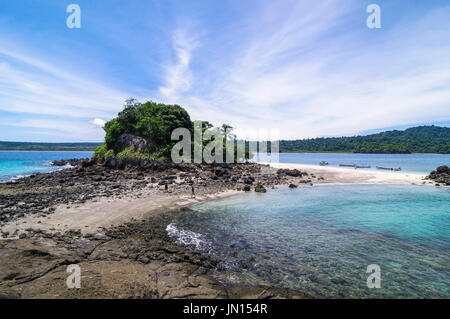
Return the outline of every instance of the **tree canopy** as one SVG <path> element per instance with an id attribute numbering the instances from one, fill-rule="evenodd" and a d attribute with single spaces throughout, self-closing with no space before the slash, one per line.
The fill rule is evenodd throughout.
<path id="1" fill-rule="evenodd" d="M 318 138 L 299 140 L 284 140 L 280 141 L 280 152 L 342 152 L 365 153 L 433 153 L 450 154 L 450 128 L 446 127 L 433 126 L 420 126 L 407 129 L 403 131 L 397 130 L 383 132 L 365 136 L 322 138 Z"/>
<path id="2" fill-rule="evenodd" d="M 194 125 L 187 111 L 179 105 L 168 105 L 150 101 L 143 104 L 134 99 L 128 99 L 125 104 L 123 110 L 119 112 L 117 117 L 104 124 L 105 136 L 105 144 L 97 148 L 94 157 L 101 159 L 107 159 L 113 157 L 143 157 L 154 160 L 169 160 L 172 148 L 178 141 L 171 141 L 171 133 L 177 128 L 186 128 L 193 137 Z M 130 134 L 144 139 L 149 142 L 145 149 L 137 151 L 131 148 L 125 148 L 119 142 L 119 138 L 125 134 Z M 223 124 L 220 128 L 214 128 L 212 124 L 206 121 L 202 121 L 202 134 L 205 134 L 206 131 L 228 133 L 223 136 L 223 144 L 225 149 L 227 139 L 231 139 L 235 140 L 235 135 L 229 134 L 233 128 L 227 124 Z M 209 141 L 202 140 L 202 151 Z M 234 145 L 228 147 L 233 147 L 237 155 L 237 149 Z M 192 152 L 194 149 L 194 141 L 192 141 Z M 245 152 L 247 158 L 249 155 L 249 151 Z"/>

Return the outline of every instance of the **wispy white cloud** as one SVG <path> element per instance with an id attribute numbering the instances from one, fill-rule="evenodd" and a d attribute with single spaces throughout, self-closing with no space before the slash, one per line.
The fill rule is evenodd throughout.
<path id="1" fill-rule="evenodd" d="M 175 52 L 175 61 L 170 62 L 165 66 L 166 73 L 164 86 L 159 87 L 160 94 L 170 101 L 174 100 L 181 94 L 185 93 L 191 88 L 192 80 L 192 73 L 189 67 L 192 56 L 192 52 L 198 44 L 197 40 L 192 35 L 187 29 L 179 28 L 174 31 L 173 36 L 173 49 Z"/>
<path id="2" fill-rule="evenodd" d="M 121 103 L 128 94 L 82 77 L 74 73 L 67 72 L 43 61 L 0 48 L 0 94 L 2 98 L 0 109 L 9 112 L 14 112 L 73 116 L 71 117 L 112 116 L 120 107 Z"/>
<path id="3" fill-rule="evenodd" d="M 93 121 L 92 119 L 92 123 L 100 127 L 104 127 L 104 126 L 106 122 L 105 120 L 97 118 L 96 117 Z"/>
<path id="4" fill-rule="evenodd" d="M 341 1 L 271 3 L 259 16 L 254 15 L 253 33 L 241 36 L 237 30 L 236 37 L 245 36 L 246 45 L 238 48 L 239 52 L 233 52 L 234 60 L 208 79 L 210 84 L 202 87 L 193 81 L 188 90 L 181 90 L 177 99 L 189 106 L 194 118 L 204 118 L 216 123 L 227 122 L 243 130 L 271 127 L 279 128 L 281 138 L 295 138 L 355 134 L 366 129 L 450 119 L 450 45 L 450 35 L 442 25 L 449 25 L 450 8 L 432 11 L 417 21 L 408 21 L 398 26 L 385 26 L 380 30 L 367 30 L 365 26 L 355 27 L 353 5 L 343 5 Z M 197 52 L 196 59 L 208 59 L 207 55 Z M 208 77 L 206 73 L 198 74 L 194 72 L 192 78 Z"/>
<path id="5" fill-rule="evenodd" d="M 96 125 L 87 122 L 75 123 L 69 120 L 64 120 L 34 119 L 26 119 L 15 121 L 8 121 L 10 122 L 1 121 L 0 125 L 7 127 L 15 127 L 31 129 L 41 134 L 56 137 L 61 141 L 101 141 L 103 137 L 103 132 Z"/>

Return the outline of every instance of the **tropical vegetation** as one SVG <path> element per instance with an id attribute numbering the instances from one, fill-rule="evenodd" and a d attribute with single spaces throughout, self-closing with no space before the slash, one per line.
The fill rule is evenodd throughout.
<path id="1" fill-rule="evenodd" d="M 281 140 L 279 147 L 281 152 L 340 152 L 363 153 L 431 153 L 450 154 L 450 127 L 429 126 L 421 126 L 409 128 L 405 130 L 393 130 L 364 136 L 344 137 L 318 138 L 299 140 Z"/>
<path id="2" fill-rule="evenodd" d="M 170 105 L 149 101 L 145 103 L 141 103 L 134 99 L 128 99 L 122 111 L 118 113 L 118 116 L 104 124 L 105 136 L 105 143 L 97 148 L 93 157 L 98 159 L 105 160 L 112 158 L 141 158 L 159 161 L 168 161 L 171 157 L 171 152 L 174 145 L 180 141 L 172 140 L 172 132 L 178 128 L 184 128 L 188 130 L 193 138 L 194 134 L 194 123 L 185 109 L 178 105 Z M 211 133 L 220 133 L 224 149 L 223 156 L 224 162 L 226 155 L 226 148 L 235 155 L 237 154 L 237 147 L 235 144 L 236 137 L 230 133 L 233 128 L 225 123 L 220 127 L 215 127 L 210 123 L 206 121 L 201 121 L 202 137 L 208 131 Z M 131 145 L 125 145 L 121 142 L 125 136 L 130 136 L 140 143 L 144 143 L 144 147 L 138 147 Z M 203 150 L 209 142 L 215 138 L 209 139 L 202 139 L 201 149 Z M 192 139 L 191 144 L 191 154 L 194 154 L 195 143 Z M 245 153 L 245 158 L 249 158 L 250 154 L 247 149 Z M 226 143 L 230 139 L 233 143 Z"/>

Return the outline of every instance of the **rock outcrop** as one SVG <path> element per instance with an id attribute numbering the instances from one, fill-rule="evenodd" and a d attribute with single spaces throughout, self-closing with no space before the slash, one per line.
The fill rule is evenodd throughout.
<path id="1" fill-rule="evenodd" d="M 259 184 L 255 187 L 255 192 L 258 192 L 263 193 L 267 192 L 266 188 L 263 185 Z"/>
<path id="2" fill-rule="evenodd" d="M 445 186 L 450 186 L 450 169 L 448 166 L 444 165 L 443 166 L 439 166 L 436 170 L 432 171 L 427 177 L 428 179 L 432 180 L 438 184 L 447 185 Z"/>
<path id="3" fill-rule="evenodd" d="M 120 135 L 117 141 L 116 146 L 117 149 L 122 150 L 127 148 L 131 146 L 133 146 L 135 151 L 141 151 L 151 146 L 152 143 L 146 139 L 142 137 L 126 133 L 121 135 Z"/>

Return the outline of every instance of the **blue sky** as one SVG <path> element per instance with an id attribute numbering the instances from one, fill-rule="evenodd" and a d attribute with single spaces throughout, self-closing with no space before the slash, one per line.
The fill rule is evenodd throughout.
<path id="1" fill-rule="evenodd" d="M 450 124 L 450 7 L 449 1 L 375 0 L 211 1 L 69 0 L 2 0 L 0 7 L 0 140 L 27 141 L 101 141 L 103 137 L 102 123 L 114 117 L 128 97 L 179 104 L 187 109 L 193 119 L 207 120 L 215 124 L 230 123 L 242 137 L 254 138 L 261 128 L 278 129 L 279 137 L 287 139 L 326 136 L 351 135 L 387 127 L 404 127 L 425 123 Z M 382 29 L 369 29 L 366 25 L 366 6 L 376 2 L 381 8 Z M 76 2 L 81 8 L 81 29 L 69 29 L 66 25 L 66 6 Z"/>

